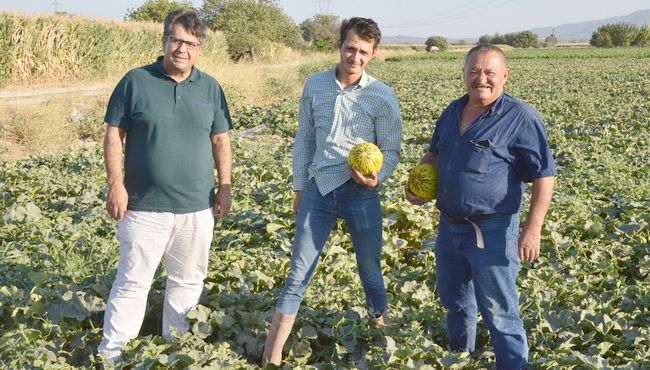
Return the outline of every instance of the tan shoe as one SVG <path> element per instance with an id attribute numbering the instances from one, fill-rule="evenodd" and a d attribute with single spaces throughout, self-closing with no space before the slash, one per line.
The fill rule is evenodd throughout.
<path id="1" fill-rule="evenodd" d="M 280 367 L 282 360 L 282 354 L 283 348 L 289 336 L 296 317 L 296 315 L 285 315 L 276 309 L 269 330 L 267 337 L 263 354 L 263 361 L 266 365 L 267 362 Z"/>

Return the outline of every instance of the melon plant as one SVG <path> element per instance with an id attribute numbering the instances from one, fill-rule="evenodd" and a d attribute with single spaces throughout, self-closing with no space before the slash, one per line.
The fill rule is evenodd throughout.
<path id="1" fill-rule="evenodd" d="M 407 181 L 410 190 L 414 195 L 427 200 L 431 200 L 435 198 L 437 190 L 438 176 L 437 167 L 431 164 L 417 164 L 409 173 Z"/>
<path id="2" fill-rule="evenodd" d="M 350 167 L 357 170 L 365 176 L 372 174 L 372 172 L 378 173 L 380 170 L 383 163 L 383 155 L 379 148 L 373 143 L 364 142 L 355 145 L 350 152 L 348 156 L 348 163 Z"/>

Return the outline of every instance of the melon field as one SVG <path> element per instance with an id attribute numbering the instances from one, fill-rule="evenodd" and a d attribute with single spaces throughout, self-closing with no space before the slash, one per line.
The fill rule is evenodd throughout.
<path id="1" fill-rule="evenodd" d="M 542 256 L 536 263 L 523 263 L 519 276 L 520 309 L 529 336 L 531 369 L 650 369 L 650 49 L 517 51 L 508 54 L 511 76 L 505 90 L 536 108 L 544 118 L 559 174 L 554 199 L 543 231 Z M 287 369 L 491 369 L 495 360 L 486 328 L 480 321 L 475 354 L 457 353 L 447 350 L 445 314 L 435 291 L 435 258 L 432 249 L 436 237 L 438 212 L 431 204 L 418 208 L 405 201 L 402 187 L 409 171 L 427 148 L 435 120 L 450 101 L 464 93 L 461 80 L 462 55 L 451 53 L 372 62 L 368 72 L 396 89 L 404 120 L 403 156 L 395 173 L 382 187 L 384 222 L 383 272 L 389 293 L 389 325 L 379 332 L 371 332 L 365 320 L 364 300 L 351 244 L 342 222 L 331 234 L 285 350 Z M 92 148 L 52 157 L 36 157 L 0 164 L 0 368 L 94 368 L 98 362 L 95 352 L 100 340 L 104 306 L 117 267 L 118 244 L 114 236 L 115 224 L 104 211 L 106 188 L 101 149 Z M 291 179 L 291 146 L 297 123 L 298 96 L 292 96 L 268 106 L 243 108 L 235 114 L 232 213 L 216 225 L 205 292 L 198 307 L 190 313 L 191 331 L 168 343 L 159 336 L 165 273 L 162 266 L 155 278 L 141 335 L 126 347 L 123 361 L 128 368 L 259 369 L 262 347 L 278 293 L 289 270 L 291 240 L 294 234 Z"/>

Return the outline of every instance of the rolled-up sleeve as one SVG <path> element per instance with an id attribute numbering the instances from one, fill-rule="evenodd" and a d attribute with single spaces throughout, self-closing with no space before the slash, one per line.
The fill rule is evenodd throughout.
<path id="1" fill-rule="evenodd" d="M 381 169 L 378 174 L 379 181 L 383 183 L 395 170 L 399 160 L 402 140 L 402 120 L 397 99 L 395 95 L 391 94 L 383 109 L 376 119 L 376 130 L 377 144 L 381 151 L 384 157 L 384 162 Z"/>
<path id="2" fill-rule="evenodd" d="M 316 142 L 313 117 L 311 104 L 312 104 L 311 97 L 308 91 L 309 83 L 304 88 L 300 103 L 298 118 L 299 122 L 293 149 L 293 189 L 296 191 L 302 191 L 306 189 L 307 184 L 309 177 L 309 168 L 313 160 L 316 146 Z"/>

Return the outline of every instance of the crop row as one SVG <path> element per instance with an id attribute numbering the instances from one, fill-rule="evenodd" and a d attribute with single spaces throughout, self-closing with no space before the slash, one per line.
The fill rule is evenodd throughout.
<path id="1" fill-rule="evenodd" d="M 524 264 L 520 272 L 520 305 L 531 348 L 531 369 L 591 368 L 644 369 L 650 367 L 650 164 L 647 128 L 650 124 L 650 77 L 647 73 L 647 56 L 609 58 L 513 58 L 509 64 L 512 71 L 506 90 L 537 108 L 545 120 L 560 174 L 543 235 L 542 258 L 534 264 Z M 371 332 L 364 321 L 364 302 L 351 245 L 343 223 L 338 224 L 329 240 L 287 346 L 289 368 L 488 368 L 495 362 L 486 328 L 480 327 L 476 353 L 469 355 L 447 351 L 444 312 L 435 293 L 435 259 L 431 247 L 435 240 L 437 212 L 432 205 L 417 209 L 403 200 L 402 187 L 407 171 L 426 149 L 435 120 L 450 101 L 462 94 L 461 72 L 462 58 L 373 63 L 369 72 L 392 86 L 398 95 L 405 124 L 402 159 L 394 175 L 382 188 L 384 223 L 383 270 L 389 294 L 390 325 L 379 334 Z M 92 367 L 100 338 L 104 304 L 115 271 L 118 247 L 113 235 L 115 227 L 103 209 L 105 178 L 100 150 L 90 149 L 62 156 L 33 158 L 1 165 L 0 172 L 0 302 L 0 364 L 9 367 Z M 233 214 L 216 225 L 206 288 L 199 307 L 190 313 L 191 331 L 169 344 L 160 337 L 161 293 L 164 288 L 164 267 L 157 274 L 148 303 L 148 315 L 140 337 L 130 343 L 124 356 L 128 366 L 163 368 L 254 368 L 260 364 L 261 349 L 275 300 L 287 274 L 293 227 L 291 177 L 291 144 L 296 125 L 297 97 L 266 107 L 252 107 L 237 113 L 234 136 Z"/>

